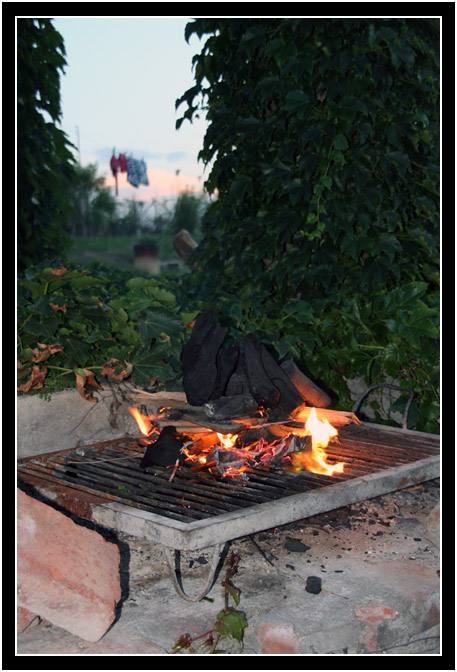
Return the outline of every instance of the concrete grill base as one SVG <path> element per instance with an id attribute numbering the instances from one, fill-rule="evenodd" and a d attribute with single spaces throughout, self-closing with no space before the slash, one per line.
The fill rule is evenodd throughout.
<path id="1" fill-rule="evenodd" d="M 275 654 L 320 655 L 376 655 L 381 654 L 440 655 L 440 565 L 439 548 L 429 538 L 439 541 L 427 523 L 440 499 L 439 478 L 428 482 L 251 535 L 266 557 L 258 549 L 249 536 L 235 540 L 230 547 L 241 555 L 239 570 L 233 582 L 242 590 L 239 608 L 246 612 L 247 622 L 242 655 Z M 98 655 L 103 654 L 166 655 L 183 632 L 196 636 L 209 630 L 223 605 L 222 592 L 216 585 L 211 594 L 214 603 L 187 604 L 175 592 L 169 578 L 161 547 L 154 543 L 119 534 L 127 561 L 123 565 L 128 573 L 119 620 L 99 642 L 90 644 L 44 621 L 35 620 L 18 638 L 17 653 L 21 655 L 60 654 Z M 195 593 L 204 579 L 208 564 L 207 550 L 187 553 L 184 567 L 190 588 Z M 321 577 L 323 591 L 316 595 L 305 592 L 306 578 L 311 575 Z M 237 654 L 238 648 L 234 642 L 222 640 L 221 645 L 228 653 Z"/>
<path id="2" fill-rule="evenodd" d="M 309 518 L 271 529 L 276 522 L 265 521 L 264 530 L 234 540 L 231 547 L 242 557 L 235 583 L 241 590 L 240 608 L 245 611 L 249 625 L 245 633 L 243 655 L 267 654 L 330 655 L 388 653 L 437 655 L 439 651 L 440 571 L 439 549 L 429 540 L 426 520 L 439 500 L 439 480 L 435 480 L 381 496 L 374 492 L 363 496 L 376 498 L 314 515 L 308 510 Z M 223 602 L 218 583 L 211 591 L 214 603 L 187 604 L 177 595 L 170 580 L 163 547 L 152 540 L 135 538 L 119 531 L 118 536 L 124 557 L 124 590 L 119 619 L 99 642 L 90 644 L 36 617 L 18 638 L 17 651 L 19 655 L 51 654 L 116 655 L 140 654 L 153 655 L 167 654 L 183 631 L 195 636 L 210 629 Z M 205 580 L 209 559 L 207 549 L 186 553 L 183 568 L 189 593 L 196 594 Z M 304 590 L 306 578 L 311 575 L 320 577 L 326 591 L 314 596 Z M 224 641 L 223 648 L 230 653 L 238 653 L 238 646 Z M 302 550 L 288 550 L 301 547 L 290 543 L 288 537 L 302 543 Z M 252 540 L 265 552 L 266 560 Z M 72 438 L 68 448 L 76 443 Z"/>

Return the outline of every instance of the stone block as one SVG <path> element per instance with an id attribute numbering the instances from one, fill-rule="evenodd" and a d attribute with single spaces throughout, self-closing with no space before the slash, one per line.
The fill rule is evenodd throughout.
<path id="1" fill-rule="evenodd" d="M 37 614 L 31 612 L 27 609 L 23 607 L 17 607 L 17 634 L 19 634 L 25 630 L 35 619 L 39 620 Z"/>
<path id="2" fill-rule="evenodd" d="M 105 540 L 97 532 L 78 525 L 69 518 L 47 505 L 18 490 L 17 505 L 18 521 L 17 525 L 18 537 L 17 569 L 18 575 L 18 605 L 83 639 L 92 642 L 98 641 L 109 628 L 114 619 L 116 605 L 121 596 L 119 568 L 120 555 L 118 546 Z"/>

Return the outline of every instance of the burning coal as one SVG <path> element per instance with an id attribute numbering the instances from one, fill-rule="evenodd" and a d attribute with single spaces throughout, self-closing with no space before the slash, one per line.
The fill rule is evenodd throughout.
<path id="1" fill-rule="evenodd" d="M 141 463 L 142 468 L 147 469 L 155 466 L 175 466 L 179 464 L 186 464 L 195 470 L 203 470 L 220 477 L 237 477 L 246 478 L 246 471 L 262 464 L 295 471 L 305 470 L 320 474 L 331 475 L 343 472 L 344 463 L 332 464 L 328 462 L 325 450 L 331 440 L 337 437 L 338 431 L 326 418 L 322 420 L 318 418 L 315 408 L 301 407 L 293 414 L 294 430 L 288 432 L 284 423 L 268 423 L 269 438 L 265 438 L 265 429 L 260 424 L 259 431 L 249 429 L 238 434 L 209 432 L 205 434 L 178 433 L 174 426 L 165 426 L 157 437 L 154 421 L 159 416 L 145 416 L 136 409 L 129 409 L 137 422 L 139 429 L 147 439 L 147 449 Z"/>

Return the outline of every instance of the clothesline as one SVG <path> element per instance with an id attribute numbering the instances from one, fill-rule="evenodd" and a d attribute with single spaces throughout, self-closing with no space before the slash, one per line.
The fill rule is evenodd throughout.
<path id="1" fill-rule="evenodd" d="M 116 158 L 115 151 L 114 147 L 110 163 L 110 167 L 115 180 L 115 193 L 118 197 L 118 173 L 127 172 L 127 181 L 133 186 L 137 188 L 141 184 L 147 186 L 149 185 L 146 162 L 143 159 L 139 160 L 132 157 L 134 156 L 126 156 L 125 153 L 120 153 Z"/>

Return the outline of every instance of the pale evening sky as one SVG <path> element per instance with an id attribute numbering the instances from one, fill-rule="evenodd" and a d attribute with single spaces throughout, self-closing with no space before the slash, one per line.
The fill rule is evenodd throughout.
<path id="1" fill-rule="evenodd" d="M 136 188 L 129 184 L 124 173 L 118 175 L 119 199 L 134 198 L 144 201 L 168 198 L 187 188 L 200 192 L 209 170 L 205 172 L 203 163 L 197 161 L 197 156 L 202 147 L 206 125 L 204 117 L 190 124 L 186 119 L 178 131 L 175 127 L 176 120 L 187 110 L 185 103 L 175 112 L 175 101 L 189 88 L 195 84 L 192 69 L 192 57 L 200 52 L 207 38 L 200 40 L 194 34 L 187 45 L 184 36 L 185 25 L 193 19 L 185 17 L 57 17 L 53 21 L 54 26 L 64 39 L 67 65 L 61 79 L 62 128 L 73 144 L 78 145 L 77 126 L 82 166 L 97 162 L 99 175 L 107 176 L 106 185 L 115 187 L 109 164 L 113 148 L 139 159 L 144 159 L 147 165 L 149 185 Z"/>

